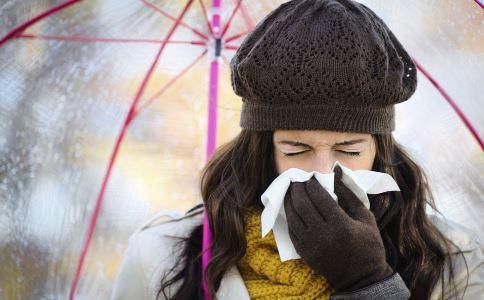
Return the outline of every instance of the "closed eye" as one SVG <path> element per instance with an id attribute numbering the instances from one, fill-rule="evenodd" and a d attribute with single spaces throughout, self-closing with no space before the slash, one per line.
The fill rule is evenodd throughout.
<path id="1" fill-rule="evenodd" d="M 335 150 L 346 155 L 353 156 L 359 156 L 361 152 L 350 152 L 339 150 Z M 302 154 L 309 151 L 310 150 L 308 150 L 304 151 L 295 153 L 283 153 L 284 156 L 293 156 L 297 155 Z"/>
<path id="2" fill-rule="evenodd" d="M 308 150 L 304 151 L 295 153 L 283 153 L 284 156 L 293 156 L 301 154 L 307 152 Z"/>

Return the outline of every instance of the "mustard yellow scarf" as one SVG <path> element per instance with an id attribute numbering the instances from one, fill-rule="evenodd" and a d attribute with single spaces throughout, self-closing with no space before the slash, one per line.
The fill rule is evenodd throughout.
<path id="1" fill-rule="evenodd" d="M 272 232 L 263 238 L 261 236 L 261 230 L 260 215 L 262 211 L 260 208 L 252 208 L 246 217 L 246 228 L 247 250 L 245 255 L 239 263 L 238 268 L 248 290 L 251 299 L 260 299 L 258 300 L 273 299 L 328 299 L 333 292 L 325 278 L 318 275 L 300 259 L 292 260 L 281 262 Z"/>

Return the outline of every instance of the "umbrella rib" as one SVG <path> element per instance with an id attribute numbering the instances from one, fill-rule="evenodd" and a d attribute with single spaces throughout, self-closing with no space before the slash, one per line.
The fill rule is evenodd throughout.
<path id="1" fill-rule="evenodd" d="M 242 32 L 239 33 L 234 35 L 227 38 L 224 42 L 227 43 L 233 40 L 238 39 L 238 38 L 251 32 L 253 30 L 252 29 Z"/>
<path id="2" fill-rule="evenodd" d="M 245 3 L 241 3 L 241 7 L 240 7 L 242 15 L 246 24 L 248 30 L 251 31 L 252 31 L 253 27 L 254 27 L 254 23 L 250 15 L 251 14 L 248 14 L 247 8 L 245 5 Z M 237 0 L 233 0 L 234 4 Z"/>
<path id="3" fill-rule="evenodd" d="M 205 6 L 203 2 L 203 0 L 199 0 L 200 5 L 205 19 L 207 24 L 208 30 L 209 28 L 210 35 L 213 35 L 213 32 L 211 24 L 208 18 L 208 14 Z"/>
<path id="4" fill-rule="evenodd" d="M 239 46 L 231 45 L 225 45 L 224 48 L 230 50 L 237 50 Z"/>
<path id="5" fill-rule="evenodd" d="M 141 97 L 146 86 L 165 48 L 166 43 L 163 43 L 160 47 L 149 69 L 145 75 L 141 84 L 131 105 L 120 132 L 116 140 L 115 146 L 111 154 L 110 159 L 102 184 L 100 191 L 97 198 L 93 215 L 91 217 L 85 243 L 79 259 L 73 283 L 71 287 L 69 299 L 73 300 L 82 269 L 83 263 L 87 254 L 94 231 L 99 214 L 109 178 L 121 145 L 128 127 L 133 119 L 133 113 L 137 103 Z M 182 19 L 193 2 L 193 0 L 188 0 L 184 8 L 167 34 L 166 40 L 169 40 L 176 29 L 180 24 Z"/>
<path id="6" fill-rule="evenodd" d="M 85 42 L 101 42 L 138 43 L 153 43 L 160 44 L 165 42 L 168 43 L 182 44 L 201 45 L 205 46 L 207 42 L 203 41 L 182 41 L 172 40 L 168 41 L 164 40 L 144 39 L 136 39 L 114 38 L 93 37 L 75 36 L 69 36 L 47 35 L 21 34 L 14 37 L 15 38 L 31 39 L 50 40 L 68 41 Z"/>
<path id="7" fill-rule="evenodd" d="M 144 4 L 163 15 L 168 18 L 175 21 L 176 20 L 175 17 L 174 17 L 165 11 L 158 7 L 152 3 L 146 0 L 141 0 Z M 180 25 L 181 26 L 185 27 L 191 30 L 196 34 L 203 38 L 203 39 L 208 40 L 208 39 L 207 35 L 206 35 L 195 28 L 183 22 L 181 22 Z"/>
<path id="8" fill-rule="evenodd" d="M 417 67 L 425 76 L 439 92 L 457 114 L 467 128 L 479 144 L 482 150 L 484 150 L 484 141 L 479 135 L 476 130 L 467 117 L 457 104 L 444 89 L 426 69 L 419 63 L 414 59 L 413 59 Z"/>
<path id="9" fill-rule="evenodd" d="M 175 76 L 168 82 L 155 94 L 151 97 L 134 112 L 134 117 L 135 117 L 144 109 L 148 106 L 155 100 L 159 97 L 172 85 L 180 78 L 190 69 L 202 58 L 203 58 L 208 51 L 206 48 L 196 59 Z"/>
<path id="10" fill-rule="evenodd" d="M 221 35 L 223 37 L 227 31 L 235 15 L 241 4 L 242 0 L 238 0 L 238 1 L 229 18 L 226 24 L 225 25 Z"/>
<path id="11" fill-rule="evenodd" d="M 41 20 L 66 8 L 82 0 L 71 0 L 65 2 L 46 11 L 29 20 L 17 27 L 12 30 L 5 36 L 0 40 L 0 46 L 1 46 L 6 42 L 11 39 L 20 34 L 24 31 L 29 27 Z"/>
<path id="12" fill-rule="evenodd" d="M 245 3 L 241 2 L 240 7 L 241 11 L 247 27 L 247 30 L 243 32 L 236 34 L 228 38 L 223 42 L 226 43 L 227 43 L 249 33 L 253 30 L 254 26 L 254 23 L 247 11 L 247 9 L 245 5 Z M 233 0 L 234 4 L 236 0 Z"/>

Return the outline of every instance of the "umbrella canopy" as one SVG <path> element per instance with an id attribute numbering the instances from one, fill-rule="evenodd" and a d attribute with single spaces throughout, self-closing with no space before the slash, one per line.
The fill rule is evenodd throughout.
<path id="1" fill-rule="evenodd" d="M 185 210 L 202 200 L 198 190 L 199 172 L 216 147 L 231 139 L 240 129 L 238 123 L 241 102 L 231 89 L 228 62 L 241 41 L 257 22 L 284 1 L 264 1 L 216 0 L 212 1 L 112 0 L 72 1 L 44 0 L 33 3 L 17 0 L 6 0 L 0 6 L 0 216 L 0 297 L 5 299 L 82 297 L 107 299 L 130 233 L 148 217 L 163 209 Z M 394 135 L 427 171 L 439 208 L 450 218 L 470 228 L 484 228 L 484 180 L 482 87 L 484 60 L 483 10 L 479 1 L 426 1 L 368 0 L 363 2 L 383 18 L 419 65 L 419 88 L 410 100 L 397 106 L 397 128 Z"/>

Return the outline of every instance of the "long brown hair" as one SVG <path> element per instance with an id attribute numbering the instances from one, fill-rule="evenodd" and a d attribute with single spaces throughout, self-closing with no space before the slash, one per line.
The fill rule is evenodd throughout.
<path id="1" fill-rule="evenodd" d="M 434 288 L 439 279 L 444 283 L 444 270 L 447 265 L 449 269 L 446 284 L 454 283 L 451 259 L 451 245 L 457 247 L 438 230 L 427 217 L 425 210 L 427 204 L 437 211 L 424 172 L 410 157 L 400 144 L 396 142 L 391 134 L 373 135 L 376 146 L 376 154 L 372 170 L 390 174 L 399 185 L 401 192 L 389 192 L 370 197 L 371 210 L 374 214 L 385 246 L 388 264 L 400 274 L 411 292 L 411 299 L 429 299 Z M 206 270 L 206 278 L 211 295 L 215 295 L 224 273 L 244 256 L 246 248 L 244 214 L 248 208 L 254 205 L 262 206 L 260 196 L 278 175 L 275 165 L 273 149 L 273 131 L 252 131 L 243 129 L 233 140 L 218 148 L 201 173 L 200 187 L 205 209 L 207 210 L 213 235 L 212 251 L 213 257 Z M 184 245 L 180 259 L 183 263 L 182 268 L 168 270 L 161 280 L 161 287 L 158 294 L 163 293 L 167 297 L 166 290 L 178 281 L 181 285 L 171 299 L 196 299 L 201 297 L 201 245 L 202 231 L 200 225 L 193 230 L 189 237 L 180 240 Z M 454 288 L 454 297 L 458 296 Z M 442 284 L 442 290 L 447 285 Z"/>

